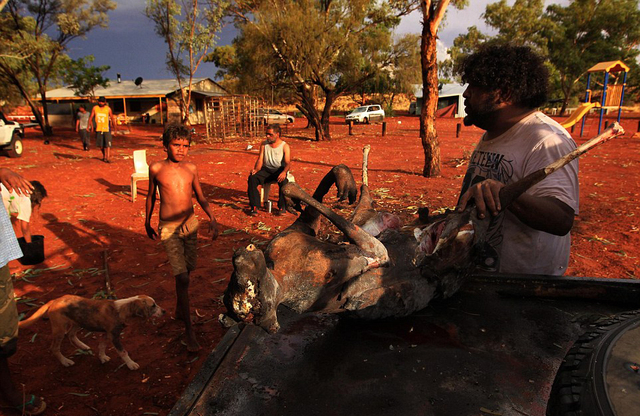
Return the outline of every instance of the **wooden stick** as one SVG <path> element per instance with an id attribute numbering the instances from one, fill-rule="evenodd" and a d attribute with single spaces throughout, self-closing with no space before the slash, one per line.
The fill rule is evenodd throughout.
<path id="1" fill-rule="evenodd" d="M 607 141 L 617 136 L 623 135 L 625 132 L 621 125 L 617 122 L 613 122 L 610 127 L 606 129 L 603 133 L 586 142 L 571 152 L 545 168 L 545 174 L 548 175 L 556 171 L 588 151 L 594 147 Z"/>
<path id="2" fill-rule="evenodd" d="M 615 121 L 609 128 L 599 135 L 578 147 L 574 150 L 546 167 L 530 174 L 516 182 L 508 185 L 501 189 L 500 194 L 500 202 L 503 210 L 505 209 L 523 193 L 528 189 L 545 178 L 550 174 L 558 170 L 596 146 L 607 141 L 612 138 L 621 135 L 625 133 L 623 128 Z"/>
<path id="3" fill-rule="evenodd" d="M 362 176 L 362 181 L 363 185 L 368 186 L 368 157 L 370 150 L 370 145 L 365 145 L 363 149 L 363 155 Z"/>

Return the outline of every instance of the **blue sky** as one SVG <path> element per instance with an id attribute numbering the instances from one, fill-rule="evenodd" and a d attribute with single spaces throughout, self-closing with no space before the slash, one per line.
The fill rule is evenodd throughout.
<path id="1" fill-rule="evenodd" d="M 105 75 L 112 80 L 116 80 L 116 73 L 120 73 L 123 79 L 132 80 L 140 76 L 147 79 L 171 78 L 171 74 L 165 68 L 166 45 L 156 34 L 152 23 L 144 14 L 145 0 L 116 0 L 118 8 L 109 14 L 110 21 L 108 29 L 96 29 L 89 33 L 87 39 L 75 39 L 69 46 L 69 55 L 75 59 L 91 54 L 95 56 L 94 66 L 108 65 L 112 68 Z M 472 0 L 464 10 L 458 11 L 451 7 L 444 25 L 439 32 L 442 50 L 451 45 L 454 38 L 460 33 L 464 33 L 469 26 L 476 25 L 484 32 L 488 31 L 480 17 L 488 3 L 493 2 L 488 0 Z M 420 13 L 415 13 L 404 18 L 396 33 L 421 33 Z M 200 77 L 214 77 L 216 68 L 213 64 L 203 63 L 196 74 Z M 232 27 L 223 30 L 218 41 L 219 45 L 229 44 L 235 35 Z"/>

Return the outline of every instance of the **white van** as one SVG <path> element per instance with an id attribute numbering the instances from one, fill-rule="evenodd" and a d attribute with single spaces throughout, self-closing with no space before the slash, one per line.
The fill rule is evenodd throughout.
<path id="1" fill-rule="evenodd" d="M 346 116 L 345 121 L 348 125 L 349 122 L 358 123 L 362 123 L 367 124 L 373 121 L 384 121 L 385 117 L 384 111 L 380 105 L 368 105 L 364 106 L 358 107 Z"/>

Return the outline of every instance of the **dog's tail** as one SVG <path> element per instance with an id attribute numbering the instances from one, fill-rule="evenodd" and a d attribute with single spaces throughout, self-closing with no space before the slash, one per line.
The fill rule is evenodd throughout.
<path id="1" fill-rule="evenodd" d="M 19 322 L 19 329 L 27 328 L 47 313 L 53 301 L 50 301 L 41 307 L 32 315 L 28 318 Z"/>

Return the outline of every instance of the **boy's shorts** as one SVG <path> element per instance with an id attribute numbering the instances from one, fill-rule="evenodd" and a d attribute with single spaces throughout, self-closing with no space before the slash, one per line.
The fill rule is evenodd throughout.
<path id="1" fill-rule="evenodd" d="M 87 129 L 79 129 L 79 135 L 81 139 L 82 143 L 88 143 L 89 141 L 89 133 Z"/>
<path id="2" fill-rule="evenodd" d="M 159 228 L 160 238 L 165 248 L 174 276 L 195 270 L 197 257 L 196 245 L 197 241 L 197 231 L 199 223 L 194 214 L 188 219 L 181 223 L 177 223 L 160 221 Z"/>
<path id="3" fill-rule="evenodd" d="M 112 147 L 112 136 L 110 132 L 97 132 L 96 135 L 96 143 L 98 148 L 108 148 Z"/>
<path id="4" fill-rule="evenodd" d="M 6 265 L 0 268 L 0 357 L 9 357 L 15 353 L 17 348 L 18 324 L 18 316 L 13 287 L 8 265 Z"/>

